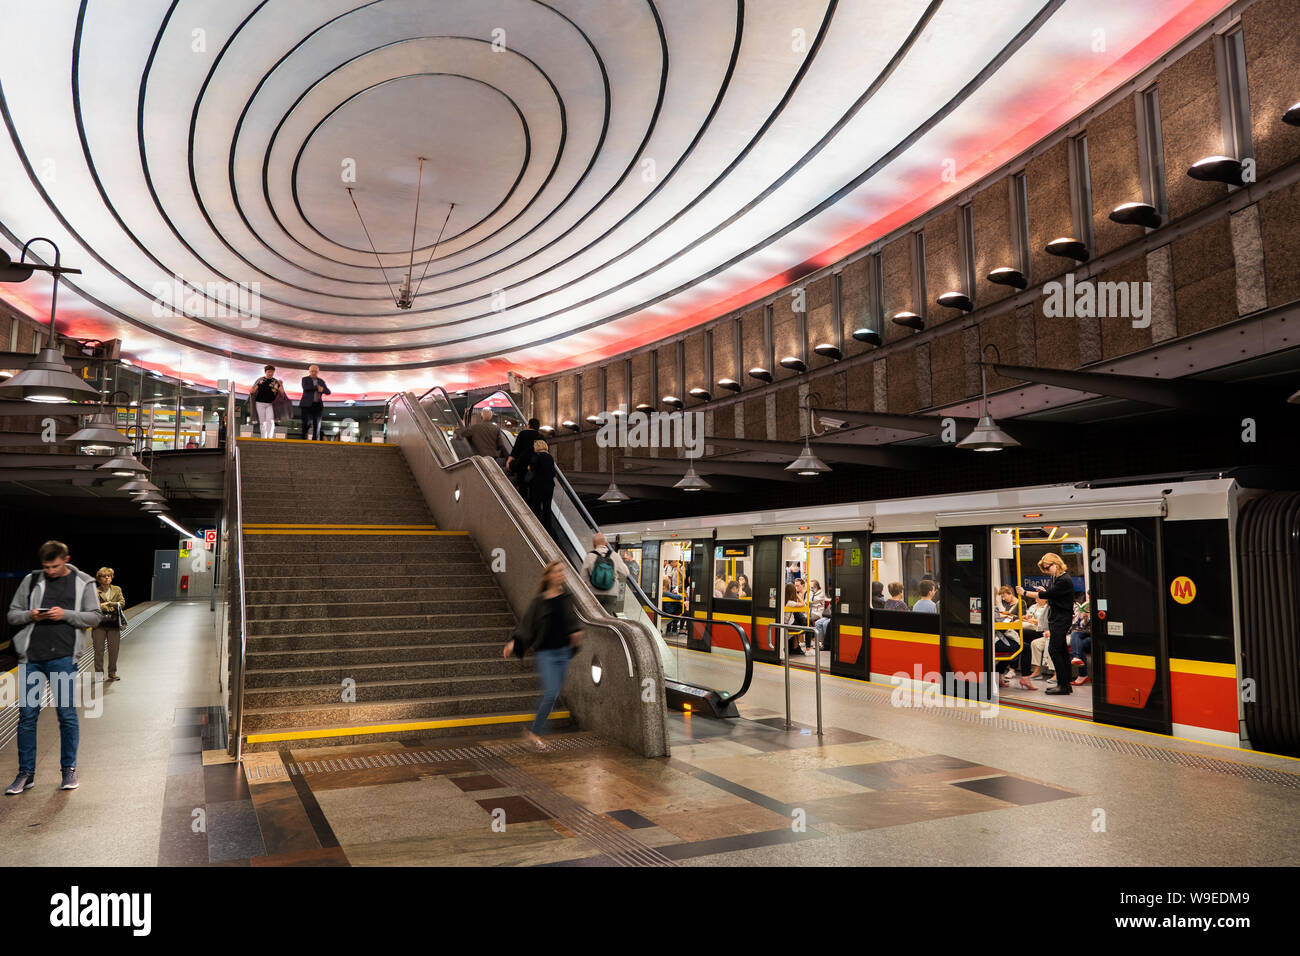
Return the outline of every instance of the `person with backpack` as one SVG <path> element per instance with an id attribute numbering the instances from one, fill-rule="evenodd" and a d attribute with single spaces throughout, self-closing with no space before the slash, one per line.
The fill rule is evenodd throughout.
<path id="1" fill-rule="evenodd" d="M 535 720 L 526 735 L 537 750 L 546 750 L 542 736 L 546 722 L 564 685 L 568 667 L 581 642 L 582 626 L 573 608 L 572 598 L 566 587 L 564 561 L 552 560 L 543 569 L 537 592 L 511 638 L 503 647 L 503 658 L 514 656 L 522 659 L 529 649 L 535 650 L 536 666 L 544 687 Z"/>
<path id="2" fill-rule="evenodd" d="M 68 547 L 60 541 L 46 541 L 38 550 L 42 570 L 33 571 L 22 580 L 7 610 L 8 624 L 20 628 L 11 640 L 18 659 L 19 720 L 17 730 L 18 774 L 4 794 L 17 795 L 34 786 L 37 751 L 37 728 L 44 688 L 48 683 L 60 727 L 62 790 L 75 790 L 79 785 L 76 768 L 79 731 L 74 688 L 78 675 L 78 661 L 90 643 L 90 630 L 102 622 L 95 579 L 70 564 Z"/>
<path id="3" fill-rule="evenodd" d="M 617 616 L 620 593 L 620 583 L 627 579 L 629 572 L 619 553 L 610 547 L 604 534 L 598 532 L 593 536 L 592 548 L 585 557 L 581 570 L 601 604 L 613 616 Z"/>

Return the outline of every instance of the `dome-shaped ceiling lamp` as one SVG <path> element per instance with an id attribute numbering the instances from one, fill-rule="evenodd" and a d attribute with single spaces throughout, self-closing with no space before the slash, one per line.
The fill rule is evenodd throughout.
<path id="1" fill-rule="evenodd" d="M 120 447 L 131 447 L 134 441 L 118 430 L 115 426 L 113 412 L 106 408 L 100 408 L 86 425 L 66 438 L 67 443 L 79 445 L 84 452 L 93 453 L 111 452 Z"/>
<path id="2" fill-rule="evenodd" d="M 814 346 L 813 351 L 816 354 L 834 361 L 840 361 L 843 357 L 843 351 L 837 346 L 830 343 L 819 343 Z"/>
<path id="3" fill-rule="evenodd" d="M 49 338 L 46 345 L 27 366 L 24 370 L 6 380 L 0 387 L 0 397 L 21 399 L 32 402 L 49 404 L 64 403 L 77 399 L 87 400 L 99 395 L 95 389 L 71 371 L 57 347 L 56 320 L 58 283 L 62 274 L 80 274 L 80 270 L 61 267 L 61 255 L 57 245 L 49 239 L 39 237 L 28 241 L 22 248 L 19 263 L 14 263 L 7 253 L 0 253 L 0 282 L 23 282 L 35 271 L 49 272 L 53 277 Z M 34 242 L 46 242 L 55 249 L 55 264 L 51 267 L 25 261 L 28 249 Z"/>
<path id="4" fill-rule="evenodd" d="M 708 390 L 702 387 L 697 387 L 690 388 L 689 392 L 690 396 L 706 403 L 712 399 L 712 393 Z"/>
<path id="5" fill-rule="evenodd" d="M 742 385 L 733 379 L 729 378 L 722 378 L 717 381 L 718 387 L 734 392 L 740 392 L 742 389 Z"/>
<path id="6" fill-rule="evenodd" d="M 160 488 L 144 477 L 137 477 L 123 483 L 117 490 L 132 493 L 148 491 L 160 492 Z"/>
<path id="7" fill-rule="evenodd" d="M 671 395 L 666 395 L 661 398 L 661 402 L 666 406 L 675 409 L 680 409 L 684 407 L 684 402 L 678 397 Z"/>
<path id="8" fill-rule="evenodd" d="M 1108 218 L 1117 223 L 1129 225 L 1138 225 L 1153 229 L 1160 226 L 1162 219 L 1158 211 L 1153 205 L 1143 202 L 1126 202 L 1117 206 L 1109 213 Z"/>
<path id="9" fill-rule="evenodd" d="M 654 406 L 647 403 L 639 403 L 634 407 L 637 412 L 648 413 L 654 411 Z"/>
<path id="10" fill-rule="evenodd" d="M 1293 126 L 1300 126 L 1300 102 L 1296 102 L 1283 114 L 1283 122 Z"/>
<path id="11" fill-rule="evenodd" d="M 1241 177 L 1242 171 L 1242 165 L 1240 161 L 1234 158 L 1220 155 L 1215 155 L 1200 159 L 1187 170 L 1188 176 L 1199 181 L 1218 182 L 1233 186 L 1239 186 L 1243 185 Z"/>
<path id="12" fill-rule="evenodd" d="M 601 415 L 595 414 L 585 416 L 585 421 L 590 424 L 598 426 L 603 425 L 606 419 Z"/>
<path id="13" fill-rule="evenodd" d="M 1000 267 L 989 272 L 986 278 L 990 282 L 1015 288 L 1023 291 L 1029 285 L 1026 277 L 1019 271 L 1010 267 Z"/>
<path id="14" fill-rule="evenodd" d="M 625 501 L 630 500 L 628 496 L 621 491 L 616 484 L 614 479 L 615 469 L 615 461 L 614 456 L 610 455 L 611 475 L 611 481 L 609 486 L 603 494 L 599 496 L 598 500 L 608 503 L 619 503 Z"/>
<path id="15" fill-rule="evenodd" d="M 556 430 L 554 426 L 550 425 L 543 425 L 538 428 L 539 433 L 547 435 L 548 437 L 554 435 Z"/>
<path id="16" fill-rule="evenodd" d="M 1049 242 L 1045 247 L 1045 251 L 1049 254 L 1060 257 L 1073 259 L 1077 261 L 1086 261 L 1089 257 L 1089 252 L 1086 245 L 1080 240 L 1070 237 L 1059 237 Z"/>
<path id="17" fill-rule="evenodd" d="M 695 472 L 693 461 L 688 465 L 688 469 L 683 478 L 674 485 L 675 489 L 687 492 L 696 492 L 712 488 L 708 483 Z"/>
<path id="18" fill-rule="evenodd" d="M 114 477 L 141 477 L 149 473 L 150 469 L 137 460 L 129 450 L 122 454 L 114 457 L 97 467 L 97 470 L 107 472 Z"/>
<path id="19" fill-rule="evenodd" d="M 891 321 L 895 324 L 918 331 L 924 330 L 926 326 L 923 318 L 914 312 L 908 311 L 901 311 L 894 314 Z"/>
<path id="20" fill-rule="evenodd" d="M 940 295 L 936 301 L 941 306 L 958 310 L 964 312 L 969 312 L 973 310 L 973 303 L 969 296 L 962 292 L 958 291 L 949 291 Z"/>
<path id="21" fill-rule="evenodd" d="M 784 469 L 802 476 L 816 476 L 832 470 L 813 453 L 810 445 L 811 437 L 818 435 L 816 419 L 813 410 L 814 406 L 821 403 L 820 395 L 811 391 L 805 398 L 809 424 L 809 433 L 805 438 L 804 446 L 799 456 Z"/>
<path id="22" fill-rule="evenodd" d="M 412 280 L 419 208 L 422 188 L 422 172 L 426 157 L 418 157 L 419 166 L 408 270 L 404 276 L 398 291 L 394 291 L 355 199 L 352 187 L 347 187 L 347 191 L 361 223 L 364 232 L 380 267 L 396 307 L 404 310 L 412 308 L 416 296 L 434 256 L 455 205 L 451 202 L 442 226 L 419 279 L 412 289 Z"/>
<path id="23" fill-rule="evenodd" d="M 563 427 L 575 433 L 580 431 L 581 427 L 579 423 L 570 419 L 566 419 L 561 423 Z"/>
<path id="24" fill-rule="evenodd" d="M 754 379 L 767 383 L 771 383 L 773 379 L 771 371 L 765 368 L 756 366 L 748 370 L 747 374 Z"/>
<path id="25" fill-rule="evenodd" d="M 782 367 L 795 372 L 801 374 L 807 371 L 807 366 L 805 362 L 796 356 L 787 356 L 780 359 L 779 363 Z"/>
<path id="26" fill-rule="evenodd" d="M 999 428 L 989 413 L 988 406 L 985 362 L 980 361 L 982 404 L 983 412 L 972 432 L 965 438 L 957 443 L 957 447 L 982 452 L 1000 451 L 1005 448 L 1019 446 L 1020 443 Z M 992 342 L 985 346 L 985 350 L 994 349 L 995 363 L 1000 363 L 1000 352 Z"/>
<path id="27" fill-rule="evenodd" d="M 165 502 L 167 498 L 157 491 L 140 491 L 132 493 L 131 498 L 138 503 Z"/>
<path id="28" fill-rule="evenodd" d="M 852 337 L 857 341 L 874 346 L 880 346 L 884 340 L 878 331 L 866 327 L 857 329 L 852 333 Z"/>

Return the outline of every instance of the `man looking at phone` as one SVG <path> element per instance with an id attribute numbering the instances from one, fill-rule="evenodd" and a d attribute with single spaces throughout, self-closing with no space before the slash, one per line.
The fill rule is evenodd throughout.
<path id="1" fill-rule="evenodd" d="M 22 627 L 11 640 L 19 661 L 18 686 L 20 695 L 17 740 L 19 767 L 15 780 L 5 791 L 6 796 L 20 794 L 34 785 L 37 750 L 37 726 L 44 687 L 49 682 L 60 728 L 61 748 L 62 790 L 78 788 L 76 765 L 79 731 L 73 688 L 78 672 L 77 662 L 89 644 L 89 630 L 101 622 L 95 579 L 70 564 L 67 545 L 57 541 L 47 541 L 38 551 L 43 570 L 31 572 L 22 582 L 7 611 L 9 625 Z"/>

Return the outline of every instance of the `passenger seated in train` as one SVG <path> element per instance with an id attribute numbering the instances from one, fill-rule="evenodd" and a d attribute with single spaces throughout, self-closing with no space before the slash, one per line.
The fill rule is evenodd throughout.
<path id="1" fill-rule="evenodd" d="M 1068 639 L 1072 658 L 1071 663 L 1079 667 L 1079 675 L 1071 683 L 1076 686 L 1090 683 L 1091 679 L 1088 674 L 1087 655 L 1091 651 L 1090 592 L 1087 592 L 1085 601 L 1077 605 Z"/>
<path id="2" fill-rule="evenodd" d="M 998 592 L 995 608 L 996 620 L 1001 623 L 1008 623 L 1016 621 L 1019 616 L 1019 603 L 1013 588 L 1008 585 L 1003 585 Z"/>
<path id="3" fill-rule="evenodd" d="M 826 633 L 831 621 L 832 611 L 831 602 L 827 601 L 823 604 L 821 615 L 815 619 L 813 625 L 817 633 L 817 641 L 820 649 L 826 651 L 827 647 Z"/>
<path id="4" fill-rule="evenodd" d="M 807 627 L 808 623 L 807 616 L 803 609 L 803 603 L 799 596 L 798 590 L 793 583 L 786 583 L 784 596 L 785 606 L 782 623 L 791 625 Z M 807 639 L 806 632 L 792 630 L 787 632 L 788 636 L 788 653 L 792 656 L 796 655 L 805 656 L 805 650 L 800 642 Z"/>
<path id="5" fill-rule="evenodd" d="M 930 579 L 923 579 L 918 586 L 920 596 L 912 608 L 913 612 L 930 613 L 937 613 L 938 609 L 934 598 L 938 588 Z"/>
<path id="6" fill-rule="evenodd" d="M 740 596 L 743 598 L 752 598 L 752 595 L 749 583 L 746 575 L 742 574 L 738 575 L 737 582 L 739 586 Z"/>
<path id="7" fill-rule="evenodd" d="M 723 596 L 724 598 L 733 600 L 741 598 L 739 582 L 734 580 L 726 585 Z"/>
<path id="8" fill-rule="evenodd" d="M 884 593 L 884 584 L 880 581 L 873 580 L 871 583 L 871 607 L 874 609 L 883 609 L 885 604 Z"/>
<path id="9" fill-rule="evenodd" d="M 882 605 L 883 609 L 902 611 L 909 611 L 910 609 L 902 598 L 904 591 L 902 583 L 897 581 L 889 583 L 888 587 L 890 599 L 885 601 Z"/>
<path id="10" fill-rule="evenodd" d="M 726 583 L 723 577 L 719 576 L 715 576 L 713 592 L 713 597 L 718 598 L 723 598 L 726 590 Z"/>

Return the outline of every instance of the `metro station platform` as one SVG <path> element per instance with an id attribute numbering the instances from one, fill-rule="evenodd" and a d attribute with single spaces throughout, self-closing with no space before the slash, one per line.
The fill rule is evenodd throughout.
<path id="1" fill-rule="evenodd" d="M 53 713 L 42 713 L 36 788 L 0 802 L 0 865 L 492 866 L 1073 865 L 1109 866 L 1291 865 L 1297 856 L 1293 823 L 1300 808 L 1300 761 L 1005 708 L 990 718 L 958 707 L 910 708 L 891 705 L 889 688 L 841 678 L 824 677 L 824 736 L 817 737 L 812 675 L 792 674 L 794 730 L 785 731 L 783 674 L 760 664 L 738 718 L 724 721 L 670 713 L 672 756 L 648 760 L 581 730 L 554 735 L 546 752 L 533 752 L 522 739 L 486 728 L 482 737 L 330 747 L 288 746 L 230 762 L 219 717 L 213 616 L 205 603 L 169 603 L 140 609 L 121 649 L 121 681 L 106 687 L 102 717 L 81 719 L 80 790 L 57 790 L 58 730 Z M 0 749 L 0 768 L 9 774 L 15 759 L 12 742 Z"/>

